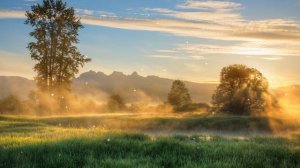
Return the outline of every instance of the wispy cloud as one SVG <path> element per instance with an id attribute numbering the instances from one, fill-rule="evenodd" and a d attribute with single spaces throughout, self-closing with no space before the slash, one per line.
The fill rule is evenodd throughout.
<path id="1" fill-rule="evenodd" d="M 278 61 L 283 59 L 283 57 L 264 57 L 261 59 L 273 61 Z"/>
<path id="2" fill-rule="evenodd" d="M 167 59 L 180 60 L 184 60 L 188 58 L 186 57 L 179 56 L 169 55 L 150 55 L 149 57 L 156 58 Z"/>
<path id="3" fill-rule="evenodd" d="M 191 55 L 193 56 L 188 56 L 188 58 L 198 60 L 205 60 L 205 57 L 203 56 Z"/>
<path id="4" fill-rule="evenodd" d="M 277 44 L 270 44 L 270 45 L 258 42 L 247 42 L 243 43 L 239 43 L 234 45 L 219 45 L 197 44 L 188 44 L 190 45 L 182 44 L 178 44 L 176 50 L 179 52 L 184 52 L 190 54 L 212 55 L 217 54 L 230 54 L 234 55 L 255 56 L 300 56 L 300 50 L 298 49 L 299 45 L 282 45 L 281 43 Z"/>
<path id="5" fill-rule="evenodd" d="M 93 17 L 97 18 L 102 17 L 100 18 L 107 17 L 112 18 L 116 17 L 116 14 L 112 12 L 100 11 L 84 9 L 77 9 L 79 8 L 75 9 L 76 13 L 79 17 Z M 17 19 L 21 19 L 26 18 L 25 13 L 25 11 L 21 10 L 0 10 L 0 19 L 7 18 Z"/>
<path id="6" fill-rule="evenodd" d="M 220 22 L 229 21 L 237 21 L 241 20 L 240 16 L 239 14 L 224 12 L 219 11 L 215 12 L 193 12 L 177 11 L 168 9 L 160 8 L 154 8 L 152 9 L 144 9 L 147 11 L 155 12 L 160 14 L 162 15 L 169 16 L 174 18 L 187 20 L 198 21 L 212 21 L 212 20 Z"/>
<path id="7" fill-rule="evenodd" d="M 277 19 L 269 20 L 250 21 L 244 20 L 240 22 L 228 23 L 219 23 L 215 21 L 211 20 L 210 22 L 204 21 L 177 20 L 171 19 L 141 19 L 129 18 L 107 17 L 99 17 L 81 16 L 84 24 L 124 29 L 134 30 L 155 31 L 169 33 L 179 36 L 187 36 L 199 38 L 203 38 L 220 40 L 241 41 L 253 41 L 257 40 L 276 41 L 283 41 L 281 42 L 300 40 L 300 25 L 296 21 L 290 20 Z M 20 11 L 5 11 L 1 10 L 0 13 L 0 18 L 25 18 L 24 12 Z"/>
<path id="8" fill-rule="evenodd" d="M 178 51 L 174 50 L 157 50 L 157 52 L 162 53 L 176 53 Z"/>
<path id="9" fill-rule="evenodd" d="M 24 11 L 8 10 L 1 10 L 0 13 L 0 18 L 15 18 L 20 19 L 25 18 L 25 13 Z"/>
<path id="10" fill-rule="evenodd" d="M 177 5 L 177 9 L 155 8 L 151 9 L 147 8 L 145 11 L 168 17 L 148 18 L 124 18 L 116 16 L 114 13 L 99 11 L 95 11 L 84 9 L 76 9 L 78 15 L 83 23 L 89 25 L 101 26 L 122 29 L 146 31 L 151 31 L 167 33 L 177 36 L 183 36 L 221 41 L 227 41 L 234 42 L 234 45 L 217 45 L 191 44 L 188 49 L 184 49 L 179 45 L 177 49 L 183 50 L 186 52 L 193 52 L 193 55 L 218 54 L 261 55 L 269 56 L 274 55 L 281 55 L 300 56 L 300 25 L 298 21 L 277 18 L 261 20 L 249 20 L 244 18 L 237 10 L 242 9 L 242 5 L 238 3 L 227 1 L 200 1 L 188 0 L 185 2 Z M 7 11 L 0 10 L 0 18 L 25 18 L 23 11 Z M 158 54 L 163 56 L 170 55 L 165 53 Z M 174 59 L 178 59 L 176 56 Z"/>
<path id="11" fill-rule="evenodd" d="M 179 60 L 204 60 L 205 58 L 204 56 L 192 55 L 186 55 L 182 56 L 174 55 L 167 55 L 153 54 L 155 55 L 151 55 L 147 57 L 155 58 L 164 59 Z"/>
<path id="12" fill-rule="evenodd" d="M 75 8 L 77 9 L 75 9 L 77 13 L 77 14 L 82 15 L 93 15 L 94 14 L 94 10 L 82 9 Z"/>
<path id="13" fill-rule="evenodd" d="M 152 58 L 157 58 L 177 60 L 206 60 L 206 57 L 214 56 L 219 55 L 238 55 L 248 57 L 254 56 L 258 56 L 262 59 L 272 61 L 282 60 L 284 56 L 300 56 L 300 51 L 297 45 L 289 45 L 291 44 L 285 45 L 280 44 L 267 45 L 263 43 L 257 42 L 246 42 L 242 43 L 238 43 L 233 45 L 201 44 L 195 44 L 185 43 L 176 45 L 172 50 L 157 50 L 155 54 L 151 55 Z"/>
<path id="14" fill-rule="evenodd" d="M 77 15 L 82 16 L 86 16 L 101 17 L 116 17 L 116 14 L 112 12 L 102 11 L 95 10 L 83 9 L 76 8 L 75 10 L 77 14 Z"/>
<path id="15" fill-rule="evenodd" d="M 290 21 L 278 20 L 258 21 L 254 21 L 232 25 L 222 24 L 211 22 L 199 22 L 180 20 L 158 19 L 137 19 L 127 18 L 123 19 L 115 18 L 98 18 L 82 17 L 82 22 L 86 24 L 109 27 L 123 29 L 136 30 L 151 31 L 155 31 L 169 33 L 178 36 L 186 36 L 198 38 L 202 38 L 219 40 L 240 41 L 261 41 L 288 42 L 286 41 L 300 43 L 295 40 L 300 40 L 300 29 L 299 25 L 295 26 L 296 22 Z"/>
<path id="16" fill-rule="evenodd" d="M 178 8 L 187 9 L 206 9 L 223 10 L 231 10 L 238 9 L 242 6 L 240 5 L 242 4 L 228 1 L 212 1 L 214 0 L 205 1 L 187 0 L 185 3 L 177 5 Z"/>

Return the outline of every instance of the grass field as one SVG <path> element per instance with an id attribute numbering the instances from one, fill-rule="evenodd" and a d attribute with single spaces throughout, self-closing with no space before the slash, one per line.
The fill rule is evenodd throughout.
<path id="1" fill-rule="evenodd" d="M 275 136 L 270 123 L 282 123 L 283 121 L 274 118 L 230 116 L 215 116 L 192 114 L 157 115 L 145 114 L 130 114 L 116 113 L 114 114 L 71 116 L 33 117 L 25 116 L 0 116 L 0 167 L 254 167 L 300 167 L 300 137 L 297 133 L 297 125 L 291 124 L 282 131 L 292 131 L 294 134 Z"/>

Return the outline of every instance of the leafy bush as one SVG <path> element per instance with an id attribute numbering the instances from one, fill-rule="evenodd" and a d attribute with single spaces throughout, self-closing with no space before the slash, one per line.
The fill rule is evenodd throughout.
<path id="1" fill-rule="evenodd" d="M 115 94 L 113 96 L 112 94 L 109 98 L 107 105 L 108 110 L 112 112 L 115 111 L 125 110 L 126 108 L 125 102 L 123 98 L 124 97 L 119 96 L 121 95 Z"/>

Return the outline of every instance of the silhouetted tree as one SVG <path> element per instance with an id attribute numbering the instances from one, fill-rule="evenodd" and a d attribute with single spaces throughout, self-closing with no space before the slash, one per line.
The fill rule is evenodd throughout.
<path id="1" fill-rule="evenodd" d="M 266 78 L 256 69 L 248 67 L 244 65 L 235 64 L 223 68 L 220 75 L 220 83 L 215 92 L 212 98 L 213 110 L 220 112 L 234 114 L 243 114 L 247 115 L 254 114 L 258 114 L 264 112 L 267 106 L 268 100 L 270 96 L 268 89 L 268 82 Z"/>
<path id="2" fill-rule="evenodd" d="M 26 12 L 27 19 L 24 23 L 30 25 L 35 29 L 29 35 L 37 40 L 29 43 L 27 48 L 30 50 L 31 58 L 37 62 L 33 69 L 38 73 L 35 79 L 40 90 L 49 92 L 49 94 L 70 90 L 71 80 L 83 65 L 90 60 L 80 53 L 75 45 L 79 42 L 77 38 L 79 29 L 83 28 L 83 27 L 79 19 L 75 15 L 73 7 L 67 7 L 66 3 L 65 3 L 60 0 L 43 0 L 42 4 L 35 4 L 31 7 L 31 11 Z"/>
<path id="3" fill-rule="evenodd" d="M 109 111 L 113 111 L 124 110 L 126 107 L 124 99 L 119 95 L 117 94 L 113 94 L 115 95 L 111 95 L 109 98 L 107 105 L 107 107 Z"/>
<path id="4" fill-rule="evenodd" d="M 175 111 L 183 111 L 187 110 L 189 106 L 192 102 L 190 95 L 188 91 L 188 90 L 183 82 L 179 80 L 175 80 L 172 85 L 171 91 L 169 92 L 168 97 L 168 103 L 172 105 L 173 106 Z"/>

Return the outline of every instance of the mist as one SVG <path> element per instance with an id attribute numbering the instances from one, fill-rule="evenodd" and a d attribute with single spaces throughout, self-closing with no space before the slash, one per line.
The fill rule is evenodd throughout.
<path id="1" fill-rule="evenodd" d="M 277 101 L 278 105 L 278 107 L 271 107 L 271 109 L 269 105 L 268 111 L 267 109 L 266 114 L 270 119 L 270 125 L 275 134 L 284 135 L 293 135 L 298 133 L 300 129 L 300 112 L 299 114 L 300 108 L 299 102 L 300 100 L 300 91 L 299 86 L 284 86 L 286 87 L 281 87 L 273 89 L 273 94 Z"/>

